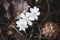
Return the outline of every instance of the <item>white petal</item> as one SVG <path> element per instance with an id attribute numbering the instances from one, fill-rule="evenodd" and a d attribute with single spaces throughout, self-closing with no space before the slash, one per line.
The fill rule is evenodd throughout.
<path id="1" fill-rule="evenodd" d="M 27 24 L 25 27 L 26 28 L 28 28 Z"/>
<path id="2" fill-rule="evenodd" d="M 19 24 L 21 22 L 17 21 L 16 20 L 16 24 Z"/>
<path id="3" fill-rule="evenodd" d="M 35 6 L 34 9 L 37 13 L 39 10 L 40 9 Z"/>
<path id="4" fill-rule="evenodd" d="M 40 12 L 37 12 L 38 17 L 40 14 Z"/>
<path id="5" fill-rule="evenodd" d="M 18 24 L 16 27 L 20 27 Z"/>
<path id="6" fill-rule="evenodd" d="M 36 9 L 36 6 L 34 6 L 34 9 Z"/>
<path id="7" fill-rule="evenodd" d="M 39 8 L 36 8 L 36 11 L 39 11 Z"/>
<path id="8" fill-rule="evenodd" d="M 21 29 L 24 31 L 25 31 L 25 28 Z"/>
<path id="9" fill-rule="evenodd" d="M 23 18 L 25 18 L 25 15 L 22 13 L 20 16 Z"/>
<path id="10" fill-rule="evenodd" d="M 23 22 L 24 20 L 23 19 L 19 19 L 19 22 Z"/>
<path id="11" fill-rule="evenodd" d="M 25 31 L 25 28 L 21 27 L 20 26 L 19 31 L 23 30 L 21 31 Z"/>
<path id="12" fill-rule="evenodd" d="M 19 32 L 20 31 L 23 29 L 19 28 Z"/>
<path id="13" fill-rule="evenodd" d="M 27 25 L 27 22 L 25 21 L 22 22 L 26 25 Z"/>
<path id="14" fill-rule="evenodd" d="M 30 8 L 30 12 L 33 12 L 33 8 Z"/>
<path id="15" fill-rule="evenodd" d="M 26 17 L 29 17 L 30 15 L 30 13 L 28 12 L 26 12 Z"/>
<path id="16" fill-rule="evenodd" d="M 34 8 L 34 12 L 36 12 L 36 5 Z"/>
<path id="17" fill-rule="evenodd" d="M 33 16 L 29 17 L 30 20 L 33 21 L 35 20 Z"/>
<path id="18" fill-rule="evenodd" d="M 35 16 L 35 19 L 38 20 L 38 16 Z"/>
<path id="19" fill-rule="evenodd" d="M 20 27 L 19 30 L 20 31 L 21 31 Z"/>
<path id="20" fill-rule="evenodd" d="M 30 21 L 28 21 L 28 25 L 32 26 L 32 22 Z"/>

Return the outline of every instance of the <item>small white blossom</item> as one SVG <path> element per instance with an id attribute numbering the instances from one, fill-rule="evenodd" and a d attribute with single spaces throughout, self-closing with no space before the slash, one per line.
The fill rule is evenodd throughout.
<path id="1" fill-rule="evenodd" d="M 19 19 L 21 20 L 16 21 L 17 27 L 19 27 L 19 31 L 23 30 L 24 32 L 27 27 L 28 29 L 28 26 L 26 22 L 27 21 L 22 20 L 24 19 Z"/>
<path id="2" fill-rule="evenodd" d="M 32 26 L 32 22 L 30 21 L 34 21 L 34 18 L 30 16 L 30 13 L 28 12 L 25 13 L 27 14 L 22 14 L 20 15 L 22 19 L 28 23 L 28 25 Z"/>
<path id="3" fill-rule="evenodd" d="M 32 21 L 34 21 L 34 20 L 38 20 L 38 17 L 40 15 L 39 8 L 35 7 L 34 8 L 30 8 L 30 13 L 25 11 L 24 11 L 18 16 L 19 17 L 19 20 L 16 23 L 18 28 L 19 27 L 19 31 L 23 30 L 24 32 L 26 28 L 28 28 L 28 25 L 32 26 Z M 27 25 L 27 24 L 29 24 Z"/>
<path id="4" fill-rule="evenodd" d="M 39 8 L 38 8 L 35 6 L 34 8 L 30 8 L 31 16 L 36 20 L 38 20 L 38 16 L 40 15 Z"/>

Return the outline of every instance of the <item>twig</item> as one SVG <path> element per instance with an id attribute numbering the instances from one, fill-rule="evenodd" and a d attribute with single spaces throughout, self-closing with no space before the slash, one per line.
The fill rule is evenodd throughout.
<path id="1" fill-rule="evenodd" d="M 17 30 L 18 29 L 14 27 L 16 26 L 11 25 L 7 28 L 11 28 L 10 27 L 14 29 L 15 31 L 16 29 L 16 32 L 22 36 L 25 36 Z"/>
<path id="2" fill-rule="evenodd" d="M 1 31 L 1 30 L 0 28 L 0 33 L 3 39 L 6 40 Z"/>
<path id="3" fill-rule="evenodd" d="M 32 32 L 33 34 L 33 30 L 32 29 L 29 37 L 29 40 L 31 40 L 32 35 L 33 36 Z"/>
<path id="4" fill-rule="evenodd" d="M 50 5 L 49 0 L 46 0 L 46 1 L 48 5 L 48 11 L 47 15 L 51 14 L 50 13 Z"/>

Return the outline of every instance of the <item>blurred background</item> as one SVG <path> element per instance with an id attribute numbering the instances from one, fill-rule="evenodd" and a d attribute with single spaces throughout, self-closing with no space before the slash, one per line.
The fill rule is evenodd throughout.
<path id="1" fill-rule="evenodd" d="M 60 0 L 0 0 L 0 40 L 60 40 Z M 38 11 L 40 11 L 40 15 L 38 20 L 36 21 L 37 20 L 33 21 L 33 25 L 31 27 L 29 26 L 30 27 L 25 30 L 27 31 L 21 31 L 17 30 L 20 29 L 16 27 L 16 23 L 15 23 L 18 19 L 20 17 L 18 17 L 24 10 L 29 11 L 30 6 L 32 9 L 35 5 L 37 7 L 41 10 Z"/>

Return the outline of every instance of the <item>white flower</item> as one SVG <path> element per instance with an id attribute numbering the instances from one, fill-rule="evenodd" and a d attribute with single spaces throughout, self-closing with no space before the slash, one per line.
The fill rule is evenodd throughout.
<path id="1" fill-rule="evenodd" d="M 22 19 L 28 23 L 28 25 L 32 26 L 32 22 L 30 21 L 34 21 L 34 18 L 30 16 L 30 13 L 28 12 L 25 13 L 27 14 L 22 14 L 20 15 Z"/>
<path id="2" fill-rule="evenodd" d="M 21 31 L 21 30 L 25 31 L 26 27 L 27 29 L 29 24 L 31 27 L 32 25 L 32 21 L 37 20 L 38 20 L 38 16 L 40 15 L 39 8 L 35 7 L 34 8 L 30 8 L 30 14 L 28 11 L 27 13 L 25 9 L 21 14 L 16 17 L 17 18 L 20 20 L 16 21 L 17 27 L 19 27 L 19 31 Z M 27 24 L 28 24 L 28 25 L 27 25 Z"/>
<path id="3" fill-rule="evenodd" d="M 39 8 L 38 8 L 35 6 L 34 8 L 30 8 L 31 16 L 36 20 L 38 20 L 38 16 L 40 15 Z"/>
<path id="4" fill-rule="evenodd" d="M 22 19 L 21 19 L 16 22 L 17 26 L 18 28 L 19 26 L 19 31 L 23 30 L 24 32 L 27 27 L 28 29 L 28 26 L 26 22 L 27 21 L 25 21 Z"/>

